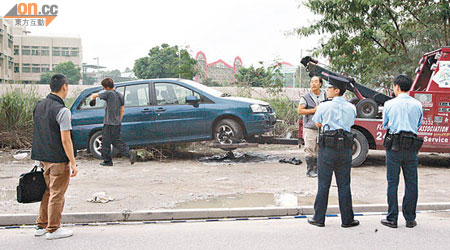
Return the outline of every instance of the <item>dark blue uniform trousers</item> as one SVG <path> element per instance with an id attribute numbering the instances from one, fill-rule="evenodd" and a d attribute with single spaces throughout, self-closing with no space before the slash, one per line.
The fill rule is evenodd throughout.
<path id="1" fill-rule="evenodd" d="M 331 183 L 333 172 L 335 173 L 336 182 L 338 187 L 339 206 L 341 215 L 342 224 L 350 224 L 354 219 L 354 215 L 352 207 L 352 201 L 350 184 L 351 176 L 350 178 L 352 156 L 351 149 L 347 148 L 339 150 L 326 147 L 319 147 L 318 156 L 318 190 L 314 205 L 314 211 L 315 211 L 313 219 L 319 223 L 324 223 L 325 219 L 329 195 L 329 190 Z"/>
<path id="2" fill-rule="evenodd" d="M 402 204 L 402 209 L 403 215 L 406 221 L 414 221 L 416 217 L 416 208 L 418 197 L 418 173 L 417 175 L 418 161 L 417 152 L 409 150 L 396 151 L 386 150 L 387 181 L 388 183 L 387 193 L 388 209 L 387 220 L 397 222 L 398 218 L 398 189 L 400 169 L 402 169 L 405 182 L 405 191 Z"/>

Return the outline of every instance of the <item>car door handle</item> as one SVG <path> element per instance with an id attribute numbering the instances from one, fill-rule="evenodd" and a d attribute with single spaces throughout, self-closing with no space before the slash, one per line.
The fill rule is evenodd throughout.
<path id="1" fill-rule="evenodd" d="M 141 113 L 148 113 L 152 112 L 152 110 L 148 108 L 144 108 L 146 109 L 141 110 Z"/>
<path id="2" fill-rule="evenodd" d="M 162 112 L 166 111 L 166 109 L 161 107 L 155 110 L 157 112 Z"/>

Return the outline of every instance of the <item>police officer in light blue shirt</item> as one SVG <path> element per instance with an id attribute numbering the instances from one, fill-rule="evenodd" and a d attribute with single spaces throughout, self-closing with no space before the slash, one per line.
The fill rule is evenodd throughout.
<path id="1" fill-rule="evenodd" d="M 351 132 L 351 127 L 354 123 L 356 116 L 356 107 L 344 99 L 343 95 L 349 82 L 345 79 L 339 77 L 329 76 L 329 84 L 326 91 L 327 97 L 333 100 L 321 103 L 318 107 L 313 119 L 317 127 L 321 129 L 319 136 L 318 165 L 318 189 L 314 205 L 314 216 L 308 219 L 308 223 L 321 227 L 325 226 L 325 218 L 328 202 L 329 190 L 331 183 L 333 172 L 335 173 L 336 181 L 338 188 L 339 205 L 341 215 L 342 227 L 351 227 L 359 225 L 359 221 L 354 219 L 354 215 L 352 207 L 352 202 L 350 184 L 350 173 L 351 169 L 353 136 Z"/>
<path id="2" fill-rule="evenodd" d="M 400 75 L 395 78 L 393 86 L 396 98 L 388 101 L 384 104 L 383 117 L 383 126 L 388 129 L 388 133 L 385 139 L 387 176 L 388 186 L 387 190 L 388 212 L 386 219 L 381 220 L 382 224 L 389 227 L 397 228 L 398 212 L 398 203 L 397 194 L 399 179 L 400 169 L 402 169 L 405 181 L 405 192 L 402 204 L 403 215 L 406 221 L 406 227 L 411 228 L 417 226 L 416 217 L 416 208 L 418 196 L 418 181 L 417 171 L 418 163 L 417 152 L 424 141 L 417 136 L 417 130 L 421 126 L 423 114 L 422 106 L 419 101 L 408 95 L 408 92 L 412 85 L 411 79 L 405 75 Z"/>

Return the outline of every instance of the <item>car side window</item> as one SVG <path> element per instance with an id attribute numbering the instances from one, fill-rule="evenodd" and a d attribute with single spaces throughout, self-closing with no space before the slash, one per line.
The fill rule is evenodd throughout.
<path id="1" fill-rule="evenodd" d="M 155 83 L 155 92 L 157 101 L 157 105 L 182 105 L 186 104 L 186 96 L 196 96 L 200 101 L 201 97 L 200 95 L 192 90 L 176 84 L 170 83 Z"/>
<path id="2" fill-rule="evenodd" d="M 149 92 L 148 84 L 141 84 L 137 85 L 134 85 L 126 86 L 124 93 L 124 101 L 125 107 L 136 106 L 146 106 L 150 105 L 148 92 Z"/>
<path id="3" fill-rule="evenodd" d="M 124 96 L 125 87 L 117 87 L 116 90 L 118 92 L 123 95 L 121 96 Z"/>
<path id="4" fill-rule="evenodd" d="M 96 103 L 95 106 L 90 106 L 90 101 L 93 99 L 89 96 L 88 96 L 80 103 L 79 108 L 80 110 L 87 109 L 104 108 L 106 102 L 103 100 L 99 98 L 96 99 Z"/>

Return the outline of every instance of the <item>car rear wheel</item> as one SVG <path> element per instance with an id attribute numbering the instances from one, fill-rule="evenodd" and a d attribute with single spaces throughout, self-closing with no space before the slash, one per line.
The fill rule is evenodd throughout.
<path id="1" fill-rule="evenodd" d="M 363 133 L 355 129 L 351 129 L 352 133 L 356 135 L 354 139 L 354 143 L 352 149 L 352 167 L 357 167 L 363 164 L 367 157 L 369 148 L 369 145 L 367 140 Z"/>
<path id="2" fill-rule="evenodd" d="M 219 121 L 216 125 L 214 129 L 214 138 L 217 143 L 222 144 L 229 144 L 238 143 L 242 140 L 244 136 L 243 129 L 240 124 L 236 121 L 232 119 L 224 119 Z"/>
<path id="3" fill-rule="evenodd" d="M 89 141 L 89 150 L 92 155 L 96 158 L 98 159 L 102 159 L 101 153 L 102 143 L 102 130 L 95 132 L 91 137 Z M 111 145 L 112 153 L 113 158 L 119 154 L 119 151 Z"/>

